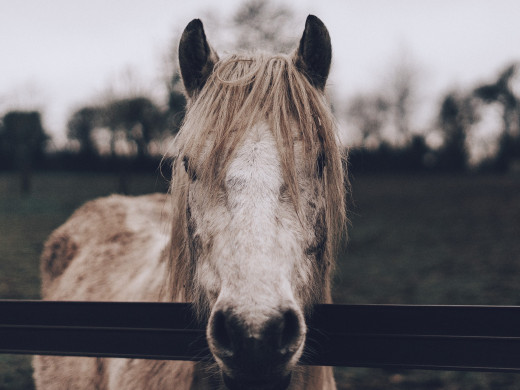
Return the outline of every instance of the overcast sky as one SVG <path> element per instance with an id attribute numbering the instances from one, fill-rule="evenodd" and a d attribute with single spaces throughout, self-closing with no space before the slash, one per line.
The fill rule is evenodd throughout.
<path id="1" fill-rule="evenodd" d="M 44 123 L 48 131 L 62 139 L 67 118 L 73 109 L 95 100 L 111 85 L 116 85 L 126 78 L 159 97 L 162 92 L 161 76 L 163 60 L 173 40 L 192 18 L 222 18 L 236 10 L 241 0 L 211 0 L 189 1 L 157 0 L 0 0 L 0 116 L 10 109 L 41 109 L 44 115 Z M 420 67 L 424 97 L 432 104 L 433 99 L 452 86 L 468 88 L 478 82 L 491 80 L 505 65 L 520 58 L 520 0 L 300 0 L 286 3 L 295 11 L 294 37 L 301 36 L 306 15 L 312 13 L 320 17 L 330 30 L 334 51 L 333 68 L 329 82 L 333 95 L 338 97 L 339 104 L 358 91 L 369 90 L 380 85 L 386 70 L 404 54 Z M 206 24 L 209 41 L 212 37 L 212 25 Z M 226 50 L 217 42 L 213 42 L 217 49 Z"/>

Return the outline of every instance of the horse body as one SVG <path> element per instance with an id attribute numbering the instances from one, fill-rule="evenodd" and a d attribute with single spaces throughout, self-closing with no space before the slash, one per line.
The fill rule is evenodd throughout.
<path id="1" fill-rule="evenodd" d="M 50 237 L 42 255 L 42 296 L 49 300 L 148 301 L 193 301 L 201 320 L 208 322 L 207 337 L 214 363 L 201 363 L 98 358 L 56 357 L 35 357 L 34 362 L 37 389 L 177 389 L 283 390 L 287 389 L 332 390 L 335 386 L 331 367 L 297 366 L 304 349 L 306 330 L 305 317 L 314 304 L 330 302 L 330 277 L 334 245 L 344 226 L 344 180 L 341 157 L 331 111 L 322 94 L 330 63 L 330 40 L 325 26 L 315 17 L 309 16 L 299 48 L 292 56 L 276 55 L 231 56 L 221 60 L 208 43 L 199 20 L 192 21 L 183 33 L 179 49 L 179 59 L 188 102 L 185 122 L 173 145 L 173 174 L 170 194 L 135 197 L 113 196 L 87 203 Z"/>
<path id="2" fill-rule="evenodd" d="M 68 221 L 54 232 L 46 243 L 42 256 L 42 292 L 45 300 L 136 301 L 171 301 L 169 291 L 165 283 L 169 276 L 169 247 L 171 216 L 168 195 L 156 194 L 137 197 L 114 196 L 89 202 L 75 212 Z M 198 390 L 221 389 L 221 383 L 212 376 L 213 368 L 201 363 L 178 361 L 155 361 L 140 359 L 87 358 L 78 357 L 36 356 L 33 361 L 36 389 L 113 390 L 167 390 Z M 290 389 L 335 389 L 330 367 L 307 367 L 297 372 Z"/>

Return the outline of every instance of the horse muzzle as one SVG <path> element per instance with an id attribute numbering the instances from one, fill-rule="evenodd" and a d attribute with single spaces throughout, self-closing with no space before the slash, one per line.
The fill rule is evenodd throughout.
<path id="1" fill-rule="evenodd" d="M 232 308 L 215 308 L 210 318 L 208 326 L 208 341 L 212 352 L 223 373 L 223 378 L 226 385 L 230 390 L 284 390 L 290 385 L 291 372 L 300 357 L 305 340 L 305 322 L 300 312 L 292 308 L 272 311 L 267 315 L 256 313 L 250 316 L 242 315 Z"/>

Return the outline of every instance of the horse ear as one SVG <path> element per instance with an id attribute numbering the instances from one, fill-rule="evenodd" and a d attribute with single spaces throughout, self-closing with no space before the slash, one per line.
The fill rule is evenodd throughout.
<path id="1" fill-rule="evenodd" d="M 330 68 L 332 52 L 330 37 L 327 29 L 321 20 L 317 17 L 313 15 L 308 15 L 306 22 L 305 29 L 298 48 L 295 54 L 295 64 L 300 71 L 305 74 L 312 85 L 319 89 L 324 89 Z"/>
<path id="2" fill-rule="evenodd" d="M 215 64 L 218 60 L 218 56 L 207 42 L 202 22 L 198 19 L 193 19 L 187 26 L 182 34 L 179 46 L 179 61 L 181 73 L 186 92 L 188 97 L 192 97 L 201 90 L 212 71 Z"/>

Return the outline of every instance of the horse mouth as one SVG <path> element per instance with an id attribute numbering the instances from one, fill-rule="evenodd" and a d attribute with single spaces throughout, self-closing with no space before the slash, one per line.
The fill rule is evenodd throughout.
<path id="1" fill-rule="evenodd" d="M 228 390 L 285 390 L 289 387 L 291 380 L 291 374 L 281 377 L 272 378 L 252 379 L 241 379 L 233 378 L 223 373 L 223 377 L 224 383 Z"/>

